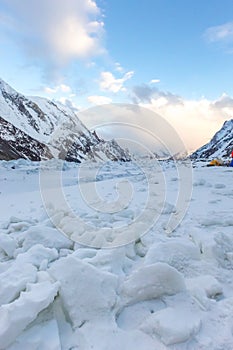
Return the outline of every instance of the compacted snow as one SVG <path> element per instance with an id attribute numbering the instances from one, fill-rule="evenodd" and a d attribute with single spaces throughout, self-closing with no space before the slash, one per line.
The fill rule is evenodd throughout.
<path id="1" fill-rule="evenodd" d="M 70 163 L 63 164 L 59 161 L 45 162 L 42 169 L 39 163 L 22 160 L 0 163 L 1 228 L 0 233 L 0 349 L 19 350 L 56 350 L 60 349 L 103 350 L 135 350 L 192 349 L 233 350 L 233 206 L 232 169 L 223 167 L 207 168 L 204 163 L 196 163 L 192 171 L 187 164 L 177 164 L 183 169 L 178 171 L 176 163 L 151 160 L 126 163 L 109 162 L 105 164 L 89 163 L 82 166 Z"/>

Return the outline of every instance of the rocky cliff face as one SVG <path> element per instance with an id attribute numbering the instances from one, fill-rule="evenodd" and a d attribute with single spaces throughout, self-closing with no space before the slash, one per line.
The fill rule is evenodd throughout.
<path id="1" fill-rule="evenodd" d="M 130 154 L 124 150 L 114 141 L 106 141 L 99 138 L 95 132 L 88 130 L 75 113 L 70 108 L 43 98 L 35 97 L 28 98 L 12 89 L 7 83 L 0 79 L 0 159 L 10 160 L 11 159 L 23 158 L 33 160 L 49 159 L 55 157 L 72 161 L 80 162 L 84 159 L 105 159 L 127 161 L 131 159 Z"/>
<path id="2" fill-rule="evenodd" d="M 47 146 L 36 140 L 31 137 L 24 132 L 17 128 L 13 125 L 0 117 L 0 160 L 9 160 L 21 158 L 29 159 L 35 161 L 40 160 L 44 154 L 44 158 L 52 158 L 52 155 Z"/>
<path id="3" fill-rule="evenodd" d="M 194 152 L 191 156 L 192 159 L 198 159 L 205 158 L 209 159 L 218 158 L 227 158 L 231 157 L 231 153 L 233 149 L 233 119 L 230 120 L 225 122 L 222 127 L 214 136 L 210 141 L 210 142 L 200 148 Z"/>

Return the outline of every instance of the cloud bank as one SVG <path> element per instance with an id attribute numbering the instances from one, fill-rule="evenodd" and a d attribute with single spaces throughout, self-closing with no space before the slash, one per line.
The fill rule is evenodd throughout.
<path id="1" fill-rule="evenodd" d="M 134 95 L 132 99 L 135 101 L 135 95 L 136 93 L 137 102 L 142 106 L 152 110 L 163 117 L 174 127 L 181 137 L 189 151 L 194 150 L 208 142 L 213 135 L 220 129 L 224 121 L 233 118 L 233 98 L 232 98 L 226 94 L 224 94 L 214 101 L 204 98 L 197 100 L 189 100 L 172 94 L 147 87 L 147 89 L 133 89 Z"/>

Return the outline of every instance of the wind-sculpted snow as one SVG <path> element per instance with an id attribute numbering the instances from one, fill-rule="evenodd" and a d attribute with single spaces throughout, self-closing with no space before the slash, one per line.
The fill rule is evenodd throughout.
<path id="1" fill-rule="evenodd" d="M 0 245 L 0 349 L 8 350 L 35 349 L 58 350 L 78 349 L 85 350 L 132 350 L 169 350 L 216 350 L 233 348 L 233 288 L 233 246 L 231 218 L 233 209 L 232 172 L 224 168 L 211 169 L 198 166 L 193 170 L 193 191 L 186 214 L 172 232 L 167 232 L 167 224 L 177 209 L 177 193 L 180 187 L 178 172 L 174 161 L 165 161 L 160 164 L 155 160 L 126 163 L 89 163 L 83 166 L 81 176 L 76 178 L 80 165 L 53 160 L 46 166 L 49 170 L 52 166 L 61 176 L 65 197 L 75 216 L 59 208 L 51 208 L 52 218 L 48 217 L 43 206 L 38 179 L 40 170 L 40 163 L 22 160 L 0 163 L 0 198 L 1 202 Z M 125 235 L 131 222 L 145 206 L 147 198 L 146 192 L 147 176 L 153 180 L 151 190 L 152 198 L 147 216 L 147 221 L 157 215 L 157 220 L 149 225 L 148 231 L 144 232 L 146 221 L 137 226 L 135 238 L 120 246 L 110 245 L 108 249 L 83 244 L 76 240 L 72 240 L 72 235 L 79 236 L 81 231 L 87 237 L 97 238 L 96 232 L 104 227 L 111 229 L 123 227 Z M 112 200 L 117 198 L 117 192 L 113 191 L 116 181 L 131 182 L 132 189 L 129 206 L 124 196 L 120 199 L 127 207 L 116 213 Z M 103 202 L 97 201 L 98 212 L 86 204 L 85 199 L 93 189 L 93 183 Z M 92 225 L 92 231 L 87 232 L 84 227 L 76 225 L 75 214 Z M 164 180 L 158 170 L 163 172 L 166 179 L 166 199 L 161 200 Z M 53 176 L 47 182 L 47 188 L 57 194 Z M 84 185 L 84 199 L 78 188 L 79 181 Z M 109 200 L 109 209 L 100 205 Z M 66 236 L 58 230 L 65 227 Z M 139 172 L 139 167 L 143 168 L 145 172 Z M 123 194 L 128 194 L 123 186 Z"/>

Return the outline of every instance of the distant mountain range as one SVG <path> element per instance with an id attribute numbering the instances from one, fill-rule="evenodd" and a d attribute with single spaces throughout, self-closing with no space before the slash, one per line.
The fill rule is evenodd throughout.
<path id="1" fill-rule="evenodd" d="M 131 160 L 131 156 L 128 151 L 123 149 L 115 140 L 106 141 L 99 137 L 95 132 L 91 132 L 80 120 L 77 114 L 70 108 L 58 102 L 39 97 L 27 97 L 17 92 L 5 82 L 0 79 L 0 159 L 7 160 L 22 158 L 33 160 L 56 158 L 64 159 L 70 161 L 80 162 L 85 159 L 100 160 L 114 160 L 127 161 Z M 222 127 L 207 144 L 201 147 L 189 156 L 194 160 L 199 159 L 229 158 L 233 149 L 233 119 L 225 122 Z M 162 157 L 155 154 L 156 159 Z"/>
<path id="2" fill-rule="evenodd" d="M 7 160 L 22 158 L 38 161 L 42 159 L 58 158 L 70 161 L 80 162 L 85 159 L 89 159 L 96 160 L 100 159 L 105 160 L 111 160 L 130 161 L 131 157 L 128 151 L 121 148 L 115 140 L 106 141 L 98 137 L 96 133 L 87 129 L 72 109 L 63 105 L 44 98 L 36 97 L 27 97 L 19 93 L 9 86 L 7 83 L 0 79 L 0 159 Z"/>
<path id="3" fill-rule="evenodd" d="M 201 147 L 197 150 L 191 155 L 191 159 L 199 159 L 206 158 L 204 159 L 223 158 L 229 158 L 231 157 L 231 153 L 233 149 L 233 119 L 230 119 L 232 120 L 225 121 L 222 127 L 213 137 L 210 141 L 210 142 L 205 145 Z"/>

